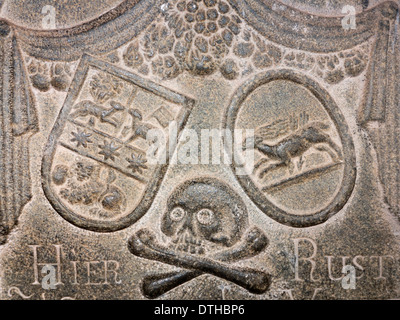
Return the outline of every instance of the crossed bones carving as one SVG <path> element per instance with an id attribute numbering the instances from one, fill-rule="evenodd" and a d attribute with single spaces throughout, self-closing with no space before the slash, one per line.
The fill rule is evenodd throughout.
<path id="1" fill-rule="evenodd" d="M 260 294 L 266 292 L 270 284 L 270 277 L 267 273 L 249 268 L 240 268 L 229 264 L 256 256 L 262 252 L 268 244 L 268 240 L 264 233 L 256 227 L 252 227 L 244 236 L 243 239 L 232 247 L 212 254 L 208 257 L 200 256 L 171 249 L 159 243 L 154 232 L 148 229 L 141 229 L 129 239 L 128 246 L 130 252 L 136 256 L 147 259 L 161 262 L 186 269 L 180 271 L 167 273 L 155 276 L 148 276 L 144 278 L 142 285 L 143 294 L 147 297 L 153 299 L 205 273 L 219 277 L 232 282 L 246 289 L 251 293 Z"/>

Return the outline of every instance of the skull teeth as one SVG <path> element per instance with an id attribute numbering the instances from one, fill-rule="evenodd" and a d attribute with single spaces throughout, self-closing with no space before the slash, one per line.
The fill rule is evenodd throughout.
<path id="1" fill-rule="evenodd" d="M 202 246 L 202 240 L 197 238 L 189 233 L 185 233 L 180 235 L 171 241 L 177 246 L 175 246 L 176 250 L 192 254 L 197 254 L 201 255 L 205 253 L 205 251 L 203 247 Z"/>
<path id="2" fill-rule="evenodd" d="M 202 245 L 202 241 L 195 238 L 189 238 L 179 237 L 172 240 L 172 242 L 176 244 L 182 243 L 186 243 L 198 246 Z M 183 238 L 185 239 L 182 239 Z"/>
<path id="3" fill-rule="evenodd" d="M 186 252 L 186 253 L 202 255 L 206 252 L 205 251 L 203 247 L 192 245 L 185 243 L 183 244 L 178 245 L 176 249 L 179 251 Z"/>

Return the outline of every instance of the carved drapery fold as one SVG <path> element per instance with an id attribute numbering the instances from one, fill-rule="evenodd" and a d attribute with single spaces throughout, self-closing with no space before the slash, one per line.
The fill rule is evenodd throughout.
<path id="1" fill-rule="evenodd" d="M 395 21 L 391 22 L 391 27 L 387 37 L 381 39 L 377 38 L 374 49 L 376 52 L 380 50 L 386 50 L 387 54 L 380 57 L 376 54 L 375 65 L 371 63 L 365 95 L 365 103 L 361 113 L 361 119 L 363 124 L 370 136 L 376 149 L 378 161 L 380 178 L 385 195 L 385 199 L 389 206 L 390 210 L 400 219 L 400 171 L 399 167 L 400 159 L 400 87 L 400 34 L 399 13 L 398 11 Z M 389 28 L 385 23 L 382 27 L 386 32 Z M 378 43 L 382 43 L 381 47 Z"/>
<path id="2" fill-rule="evenodd" d="M 400 59 L 398 32 L 398 16 L 399 12 L 393 7 L 389 7 L 382 10 L 380 18 L 378 21 L 376 34 L 372 49 L 372 59 L 369 66 L 369 70 L 367 78 L 366 89 L 360 115 L 360 119 L 362 123 L 369 121 L 385 121 L 385 108 L 390 104 L 395 92 L 390 90 L 391 82 L 393 75 L 394 67 L 396 63 L 396 59 Z"/>
<path id="3" fill-rule="evenodd" d="M 0 145 L 1 149 L 0 156 L 0 243 L 4 243 L 9 233 L 15 225 L 23 207 L 31 199 L 31 192 L 29 162 L 29 137 L 36 131 L 38 126 L 34 100 L 30 88 L 29 82 L 15 35 L 7 24 L 0 23 L 0 58 L 1 78 L 0 101 L 1 105 L 0 112 Z"/>
<path id="4" fill-rule="evenodd" d="M 13 27 L 21 44 L 22 49 L 32 56 L 47 60 L 60 61 L 71 61 L 78 60 L 83 53 L 95 55 L 106 53 L 124 44 L 139 35 L 140 32 L 148 26 L 159 13 L 162 3 L 168 2 L 165 0 L 149 0 L 145 1 L 135 0 L 125 0 L 119 5 L 108 12 L 93 20 L 71 28 L 51 30 L 33 30 L 13 25 Z M 8 22 L 12 25 L 12 21 Z"/>

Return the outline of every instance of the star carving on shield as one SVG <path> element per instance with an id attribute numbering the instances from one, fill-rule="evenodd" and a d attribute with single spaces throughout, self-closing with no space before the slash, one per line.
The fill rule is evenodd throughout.
<path id="1" fill-rule="evenodd" d="M 132 152 L 131 158 L 126 158 L 126 159 L 129 163 L 128 168 L 132 170 L 132 172 L 136 172 L 140 174 L 144 172 L 142 171 L 149 168 L 146 165 L 147 161 L 143 156 L 143 154 L 136 155 L 133 153 Z"/>
<path id="2" fill-rule="evenodd" d="M 102 150 L 98 153 L 101 155 L 103 155 L 105 161 L 107 161 L 109 159 L 113 161 L 115 161 L 115 157 L 117 157 L 120 155 L 117 151 L 121 148 L 114 145 L 114 142 L 107 142 L 105 139 L 104 141 L 104 145 L 99 145 L 98 147 Z"/>
<path id="3" fill-rule="evenodd" d="M 81 147 L 87 148 L 88 143 L 92 143 L 92 141 L 88 138 L 90 138 L 92 134 L 88 133 L 84 132 L 86 131 L 81 131 L 78 127 L 77 132 L 71 132 L 71 133 L 73 137 L 71 140 L 71 142 L 76 142 L 78 147 L 83 146 Z"/>

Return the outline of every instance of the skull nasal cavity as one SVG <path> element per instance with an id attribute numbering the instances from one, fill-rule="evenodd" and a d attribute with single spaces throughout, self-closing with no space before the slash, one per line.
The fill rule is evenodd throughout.
<path id="1" fill-rule="evenodd" d="M 180 229 L 178 233 L 182 233 L 187 230 L 194 235 L 197 235 L 197 229 L 195 225 L 194 227 L 193 215 L 187 215 L 185 218 L 184 222 L 181 229 Z"/>

